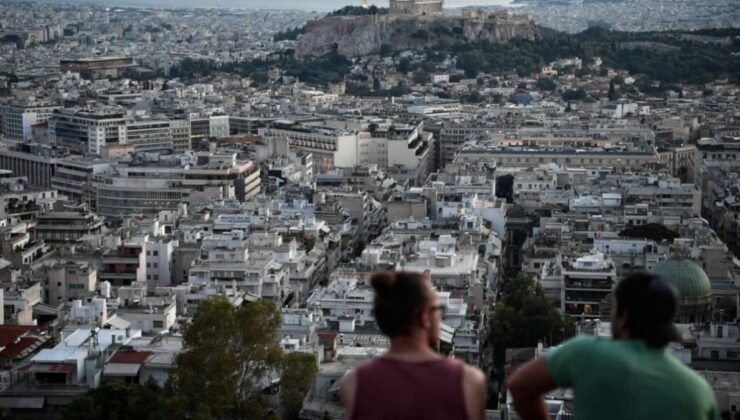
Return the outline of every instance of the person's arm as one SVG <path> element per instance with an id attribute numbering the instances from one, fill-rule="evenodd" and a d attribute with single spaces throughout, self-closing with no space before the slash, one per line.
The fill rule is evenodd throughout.
<path id="1" fill-rule="evenodd" d="M 550 418 L 544 399 L 544 394 L 559 387 L 551 375 L 545 357 L 541 357 L 528 363 L 521 367 L 512 375 L 507 384 L 508 389 L 512 396 L 514 405 L 519 416 L 524 420 L 549 420 Z"/>
<path id="2" fill-rule="evenodd" d="M 709 394 L 710 396 L 711 406 L 709 411 L 707 415 L 707 419 L 710 420 L 720 420 L 721 417 L 718 410 L 717 411 L 716 403 L 714 398 L 714 394 L 711 390 Z"/>
<path id="3" fill-rule="evenodd" d="M 345 412 L 345 418 L 350 419 L 352 418 L 357 386 L 357 374 L 355 369 L 346 372 L 340 382 L 340 396 Z"/>
<path id="4" fill-rule="evenodd" d="M 466 365 L 463 374 L 463 390 L 464 394 L 466 411 L 468 420 L 485 420 L 486 398 L 486 378 L 483 372 L 479 369 L 472 366 Z"/>

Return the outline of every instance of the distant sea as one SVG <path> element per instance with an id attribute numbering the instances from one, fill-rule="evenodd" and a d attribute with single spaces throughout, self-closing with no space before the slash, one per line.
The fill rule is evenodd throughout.
<path id="1" fill-rule="evenodd" d="M 269 9 L 319 11 L 329 11 L 338 9 L 347 5 L 361 5 L 361 0 L 350 1 L 344 0 L 319 0 L 315 1 L 309 0 L 70 0 L 70 2 L 114 6 L 184 8 L 200 8 L 204 7 L 215 8 L 262 9 Z M 512 0 L 445 0 L 445 8 L 452 8 L 470 6 L 514 6 Z M 370 0 L 369 3 L 382 7 L 388 7 L 388 0 Z"/>

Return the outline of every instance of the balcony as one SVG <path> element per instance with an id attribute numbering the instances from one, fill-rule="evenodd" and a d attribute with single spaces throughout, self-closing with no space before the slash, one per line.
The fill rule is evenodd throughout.
<path id="1" fill-rule="evenodd" d="M 565 304 L 582 304 L 597 305 L 603 301 L 607 296 L 604 294 L 596 296 L 597 295 L 589 295 L 585 296 L 581 295 L 572 295 L 566 294 L 565 299 Z"/>
<path id="2" fill-rule="evenodd" d="M 613 282 L 609 281 L 583 281 L 571 280 L 565 279 L 564 285 L 566 290 L 585 290 L 583 291 L 595 290 L 608 292 L 612 291 L 613 287 Z"/>

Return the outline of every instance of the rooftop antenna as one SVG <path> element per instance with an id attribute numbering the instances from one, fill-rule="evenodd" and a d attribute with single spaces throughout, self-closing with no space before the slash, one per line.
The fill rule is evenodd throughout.
<path id="1" fill-rule="evenodd" d="M 99 347 L 99 343 L 98 336 L 99 329 L 100 328 L 96 327 L 92 329 L 91 328 L 88 344 L 88 354 L 91 356 L 95 354 L 96 349 L 100 348 Z"/>

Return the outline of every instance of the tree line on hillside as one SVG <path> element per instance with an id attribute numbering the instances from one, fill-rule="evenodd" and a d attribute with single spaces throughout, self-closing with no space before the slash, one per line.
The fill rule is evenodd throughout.
<path id="1" fill-rule="evenodd" d="M 291 50 L 281 54 L 275 54 L 265 59 L 257 59 L 236 61 L 223 63 L 217 63 L 211 60 L 186 58 L 170 69 L 170 78 L 176 78 L 193 79 L 199 76 L 206 77 L 218 72 L 237 74 L 243 77 L 250 77 L 258 86 L 268 82 L 268 73 L 270 69 L 275 68 L 280 69 L 284 75 L 296 78 L 306 83 L 320 85 L 342 81 L 349 72 L 351 61 L 335 52 L 324 56 L 304 59 L 297 58 Z"/>
<path id="2" fill-rule="evenodd" d="M 669 83 L 686 83 L 695 84 L 706 83 L 722 77 L 728 77 L 734 81 L 740 80 L 740 58 L 734 53 L 740 44 L 737 38 L 730 45 L 694 41 L 680 37 L 683 32 L 651 32 L 633 33 L 610 31 L 596 26 L 577 34 L 569 34 L 541 28 L 541 36 L 536 40 L 513 39 L 504 43 L 493 43 L 485 41 L 471 43 L 467 42 L 435 46 L 433 50 L 458 57 L 458 67 L 466 72 L 469 77 L 474 77 L 479 71 L 491 73 L 515 70 L 523 76 L 536 72 L 544 65 L 562 58 L 581 57 L 588 64 L 598 57 L 603 60 L 604 66 L 626 70 L 633 74 L 642 74 L 653 80 Z M 588 69 L 584 69 L 580 76 L 588 74 Z M 735 29 L 735 37 L 740 33 L 740 29 Z M 691 34 L 704 34 L 700 31 Z"/>
<path id="3" fill-rule="evenodd" d="M 349 5 L 342 8 L 335 10 L 327 15 L 327 17 L 346 16 L 354 16 L 377 15 L 381 15 L 390 13 L 388 8 L 380 8 L 374 5 L 368 7 L 352 6 Z"/>
<path id="4" fill-rule="evenodd" d="M 395 66 L 401 73 L 418 72 L 432 73 L 447 57 L 457 57 L 456 66 L 465 72 L 466 77 L 473 78 L 480 72 L 495 73 L 515 71 L 524 77 L 538 72 L 543 65 L 563 58 L 578 57 L 583 58 L 584 66 L 580 69 L 561 69 L 582 77 L 591 74 L 605 76 L 605 67 L 623 69 L 640 76 L 630 89 L 657 96 L 668 90 L 677 90 L 676 84 L 700 84 L 726 77 L 733 82 L 740 82 L 740 56 L 734 53 L 740 45 L 740 29 L 711 30 L 691 32 L 647 32 L 633 33 L 612 31 L 596 26 L 577 34 L 568 34 L 540 27 L 540 35 L 537 40 L 513 39 L 503 43 L 481 42 L 442 42 L 425 50 L 426 61 L 414 62 L 408 58 L 400 58 Z M 306 83 L 320 85 L 341 81 L 349 74 L 352 61 L 334 51 L 322 57 L 298 58 L 292 49 L 271 55 L 267 58 L 220 63 L 204 59 L 186 59 L 172 67 L 170 77 L 193 78 L 198 75 L 206 76 L 219 71 L 250 77 L 259 85 L 267 80 L 266 73 L 272 67 L 280 68 L 285 75 L 295 77 Z M 733 41 L 727 44 L 698 41 L 688 35 L 718 36 L 727 37 Z M 365 89 L 358 83 L 353 83 L 352 92 L 365 96 L 387 96 L 387 92 Z M 276 39 L 295 39 L 305 28 L 294 28 L 278 34 Z M 602 70 L 592 70 L 589 64 L 598 57 L 603 61 Z M 393 47 L 385 44 L 381 56 L 394 56 Z M 577 100 L 586 96 L 576 91 L 568 95 Z"/>

